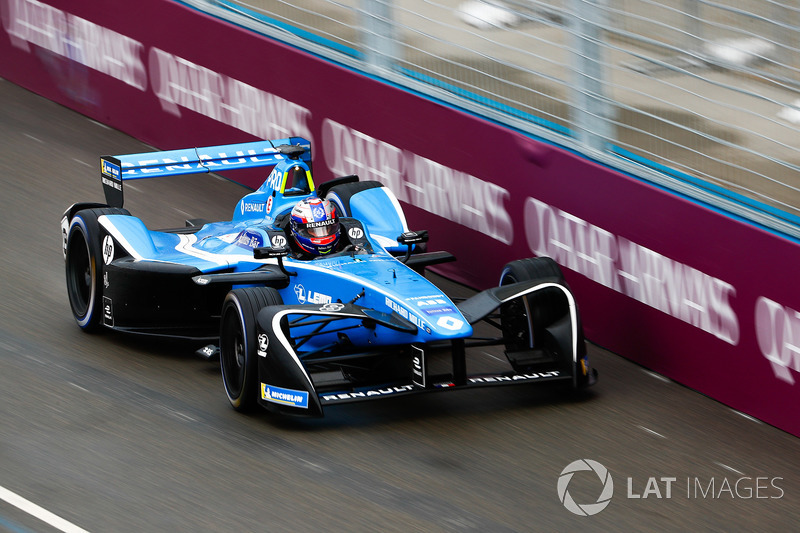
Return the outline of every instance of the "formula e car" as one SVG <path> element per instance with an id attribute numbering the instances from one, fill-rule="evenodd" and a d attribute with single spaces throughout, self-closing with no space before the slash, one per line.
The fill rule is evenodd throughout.
<path id="1" fill-rule="evenodd" d="M 209 343 L 202 352 L 219 358 L 225 391 L 233 408 L 242 412 L 259 405 L 284 414 L 322 417 L 324 406 L 422 392 L 552 381 L 562 382 L 570 388 L 583 388 L 595 382 L 596 372 L 589 367 L 578 308 L 557 264 L 548 258 L 532 258 L 510 262 L 499 275 L 499 286 L 455 302 L 423 275 L 426 267 L 455 259 L 448 252 L 426 252 L 427 231 L 409 231 L 403 211 L 392 191 L 378 183 L 347 175 L 315 186 L 311 171 L 311 146 L 309 140 L 293 138 L 159 152 L 101 157 L 101 180 L 107 203 L 76 203 L 66 210 L 61 222 L 68 297 L 76 323 L 85 331 L 107 328 L 123 332 L 193 339 Z M 123 208 L 125 182 L 130 180 L 257 167 L 273 167 L 262 186 L 239 200 L 230 221 L 187 220 L 184 228 L 153 230 Z M 288 225 L 292 206 L 307 198 L 327 199 L 335 208 L 340 229 L 340 246 L 326 256 L 302 258 Z M 478 372 L 473 366 L 471 353 L 492 345 L 503 347 L 507 362 L 502 369 Z M 493 335 L 475 335 L 479 323 Z"/>

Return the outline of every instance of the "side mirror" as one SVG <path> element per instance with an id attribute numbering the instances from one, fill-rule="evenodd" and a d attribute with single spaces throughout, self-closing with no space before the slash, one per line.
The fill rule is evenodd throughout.
<path id="1" fill-rule="evenodd" d="M 428 241 L 428 230 L 420 230 L 418 231 L 409 231 L 404 233 L 397 237 L 397 242 L 401 244 L 410 245 L 417 243 L 424 243 Z"/>
<path id="2" fill-rule="evenodd" d="M 399 260 L 403 263 L 406 263 L 411 255 L 413 244 L 421 244 L 428 241 L 428 230 L 420 230 L 418 231 L 409 231 L 404 233 L 397 237 L 397 243 L 409 246 L 408 247 L 405 256 Z"/>
<path id="3" fill-rule="evenodd" d="M 253 249 L 253 255 L 255 259 L 283 258 L 290 254 L 290 248 L 287 246 L 283 246 L 281 247 L 261 247 Z"/>
<path id="4" fill-rule="evenodd" d="M 278 258 L 278 266 L 283 274 L 287 276 L 294 276 L 298 273 L 287 271 L 283 263 L 283 258 L 290 254 L 290 248 L 287 246 L 282 246 L 278 247 L 261 247 L 253 249 L 253 255 L 255 259 L 263 259 Z"/>

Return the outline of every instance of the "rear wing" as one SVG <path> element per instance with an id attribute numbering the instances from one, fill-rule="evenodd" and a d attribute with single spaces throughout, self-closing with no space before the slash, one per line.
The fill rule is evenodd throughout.
<path id="1" fill-rule="evenodd" d="M 286 159 L 299 159 L 308 163 L 311 161 L 311 146 L 309 140 L 299 137 L 291 137 L 286 139 L 270 140 L 196 148 L 101 157 L 101 178 L 107 205 L 122 208 L 124 200 L 123 182 L 129 180 L 202 173 L 219 172 L 231 170 L 273 166 Z"/>

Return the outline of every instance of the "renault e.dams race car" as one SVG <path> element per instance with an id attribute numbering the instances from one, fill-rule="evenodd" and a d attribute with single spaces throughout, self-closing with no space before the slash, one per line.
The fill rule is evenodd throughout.
<path id="1" fill-rule="evenodd" d="M 455 259 L 448 252 L 426 252 L 427 231 L 409 231 L 403 211 L 394 194 L 378 182 L 345 176 L 315 186 L 312 178 L 310 141 L 296 138 L 137 154 L 101 157 L 101 179 L 107 203 L 75 203 L 65 213 L 61 221 L 69 303 L 78 326 L 86 331 L 107 328 L 123 332 L 193 339 L 209 343 L 202 351 L 219 358 L 225 391 L 232 407 L 243 412 L 257 405 L 285 414 L 322 417 L 324 406 L 429 391 L 556 381 L 578 390 L 594 383 L 596 372 L 589 366 L 577 305 L 556 263 L 546 257 L 511 261 L 500 274 L 499 286 L 455 302 L 423 275 L 425 267 Z M 123 185 L 130 180 L 258 167 L 273 167 L 262 186 L 240 199 L 230 221 L 187 220 L 184 228 L 153 230 L 123 208 Z M 292 231 L 292 209 L 306 199 L 323 199 L 332 205 L 339 231 L 338 247 L 314 258 L 304 256 Z M 492 345 L 502 346 L 508 363 L 502 369 L 476 373 L 470 353 Z M 475 335 L 479 323 L 493 335 Z"/>

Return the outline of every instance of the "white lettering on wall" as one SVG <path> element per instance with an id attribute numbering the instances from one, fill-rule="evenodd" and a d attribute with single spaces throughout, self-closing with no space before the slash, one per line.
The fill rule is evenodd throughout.
<path id="1" fill-rule="evenodd" d="M 506 244 L 511 244 L 513 240 L 513 227 L 511 218 L 505 206 L 510 193 L 498 185 L 485 181 L 466 173 L 455 170 L 410 152 L 405 151 L 326 118 L 323 123 L 322 142 L 324 157 L 330 171 L 336 175 L 358 174 L 362 180 L 378 180 L 393 191 L 398 199 L 477 231 Z"/>
<path id="2" fill-rule="evenodd" d="M 755 314 L 756 333 L 759 347 L 764 357 L 770 362 L 775 376 L 785 382 L 793 385 L 795 381 L 791 371 L 800 372 L 800 313 L 765 297 L 759 297 L 756 303 Z"/>
<path id="3" fill-rule="evenodd" d="M 32 45 L 110 76 L 143 91 L 148 89 L 148 79 L 164 110 L 180 117 L 180 107 L 188 109 L 263 139 L 270 139 L 299 136 L 312 140 L 309 123 L 311 113 L 308 109 L 240 81 L 156 48 L 150 49 L 148 55 L 143 44 L 131 38 L 36 0 L 0 0 L 3 27 L 15 47 L 30 53 Z"/>
<path id="4" fill-rule="evenodd" d="M 157 48 L 152 48 L 149 60 L 151 85 L 164 110 L 180 117 L 181 107 L 198 113 L 264 139 L 272 139 L 296 136 L 312 139 L 309 124 L 311 114 L 309 110 L 291 102 Z"/>
<path id="5" fill-rule="evenodd" d="M 335 175 L 357 174 L 362 180 L 369 181 L 374 180 L 379 181 L 391 190 L 399 200 L 408 202 L 404 180 L 404 158 L 402 149 L 363 134 L 326 118 L 323 122 L 322 134 L 323 155 L 329 169 Z"/>
<path id="6" fill-rule="evenodd" d="M 736 291 L 730 284 L 593 225 L 579 218 L 533 198 L 528 198 L 525 203 L 524 216 L 526 236 L 529 248 L 535 255 L 552 257 L 558 263 L 612 289 L 707 332 L 732 345 L 738 345 L 740 333 L 739 322 L 730 302 Z"/>
<path id="7" fill-rule="evenodd" d="M 144 47 L 140 42 L 89 21 L 67 13 L 35 0 L 5 0 L 7 8 L 2 10 L 4 27 L 15 47 L 30 52 L 30 45 L 36 45 L 52 53 L 71 60 L 113 77 L 142 91 L 147 89 L 147 74 L 142 58 Z"/>

